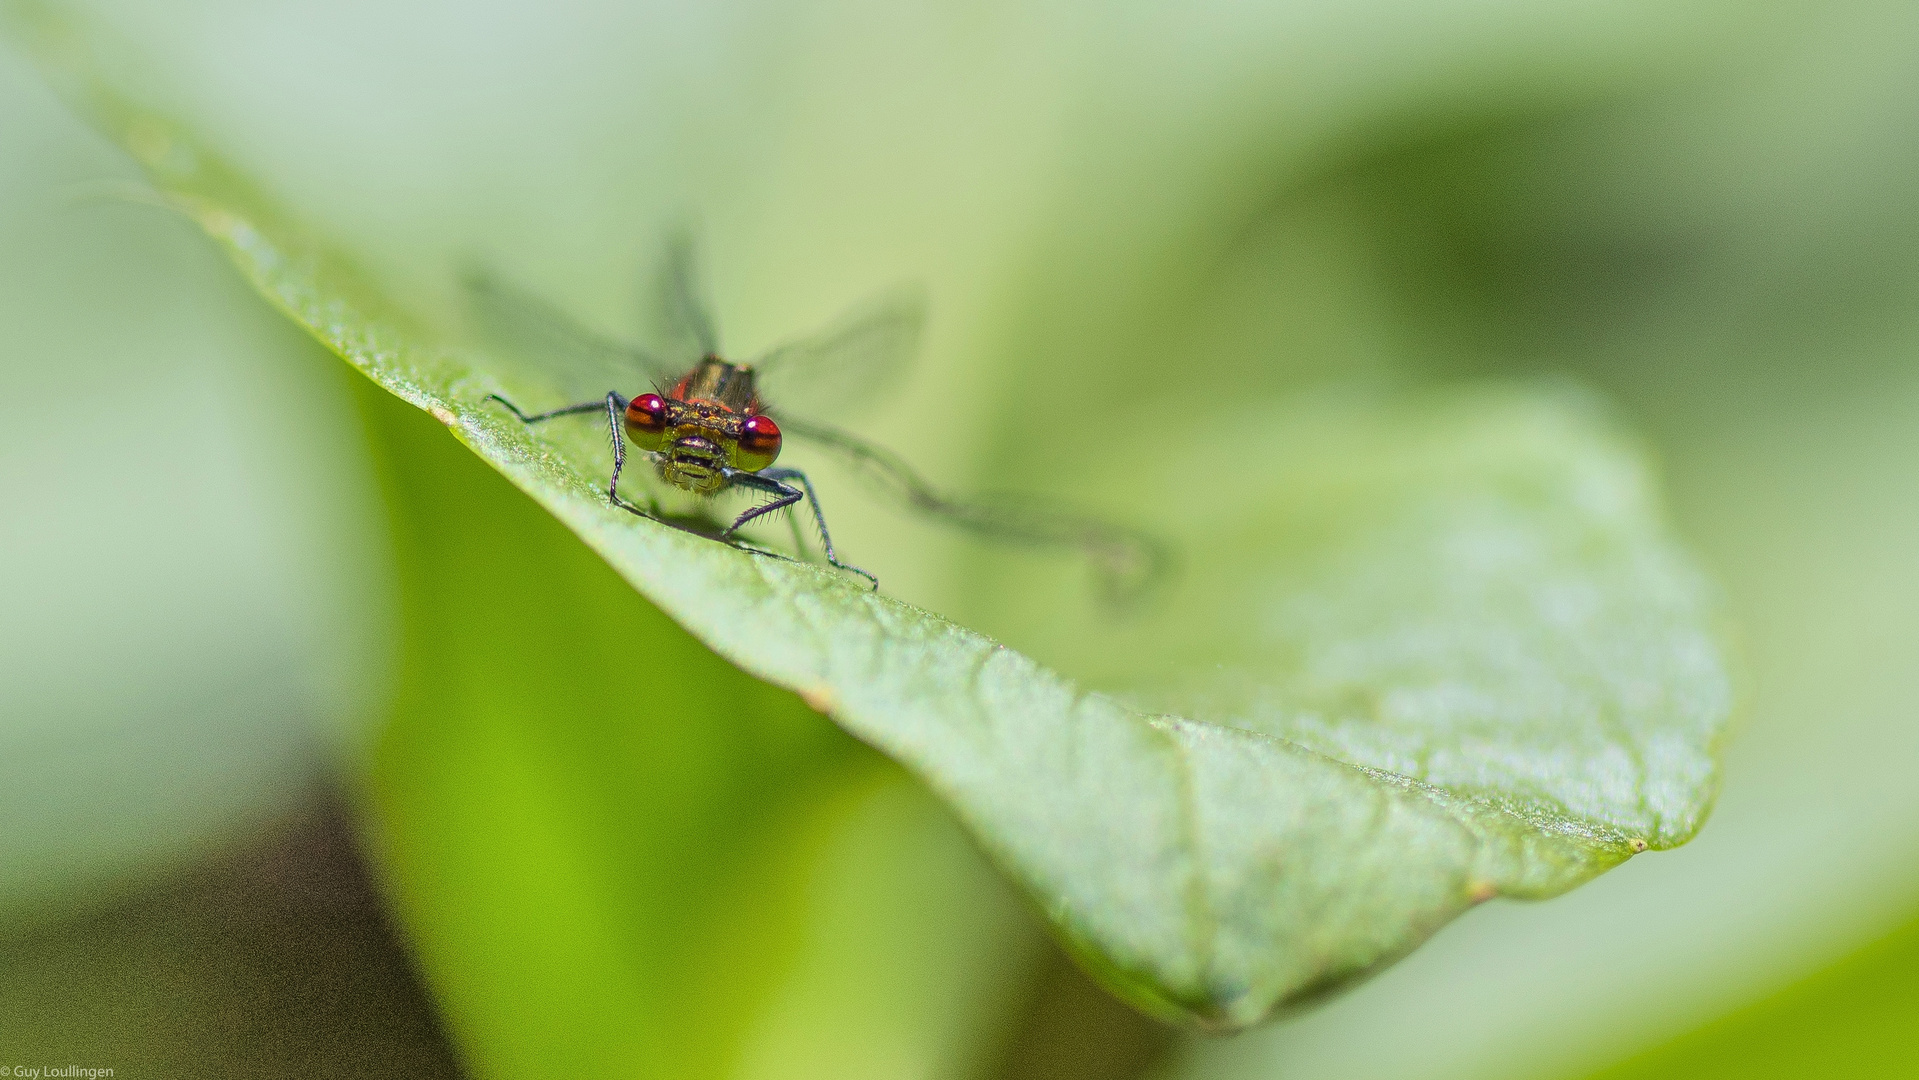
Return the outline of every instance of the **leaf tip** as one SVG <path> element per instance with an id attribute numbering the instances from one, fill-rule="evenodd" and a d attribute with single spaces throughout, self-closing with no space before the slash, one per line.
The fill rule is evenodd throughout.
<path id="1" fill-rule="evenodd" d="M 1627 846 L 1633 854 L 1637 854 L 1645 852 L 1649 847 L 1648 841 L 1639 837 L 1634 837 L 1627 840 Z"/>

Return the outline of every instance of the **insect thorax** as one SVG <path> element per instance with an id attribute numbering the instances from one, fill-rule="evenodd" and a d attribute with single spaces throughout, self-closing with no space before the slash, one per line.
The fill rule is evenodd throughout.
<path id="1" fill-rule="evenodd" d="M 757 407 L 753 369 L 708 356 L 674 386 L 668 401 L 670 427 L 656 459 L 660 477 L 675 486 L 702 495 L 713 494 L 727 485 L 722 469 L 737 465 L 737 445 L 746 419 Z"/>
<path id="2" fill-rule="evenodd" d="M 706 402 L 718 405 L 734 413 L 746 413 L 754 410 L 757 403 L 755 372 L 751 367 L 737 365 L 709 355 L 675 385 L 669 397 L 684 402 Z"/>

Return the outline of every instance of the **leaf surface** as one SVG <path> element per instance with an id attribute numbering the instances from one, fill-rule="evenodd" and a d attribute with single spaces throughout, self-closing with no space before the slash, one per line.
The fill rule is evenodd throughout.
<path id="1" fill-rule="evenodd" d="M 222 246 L 261 294 L 381 387 L 423 410 L 575 533 L 641 593 L 723 658 L 806 701 L 908 768 L 940 796 L 1088 965 L 1133 1003 L 1164 1017 L 1230 1031 L 1379 969 L 1471 905 L 1496 896 L 1542 897 L 1561 892 L 1642 850 L 1682 844 L 1698 828 L 1715 788 L 1714 751 L 1731 699 L 1711 630 L 1711 595 L 1665 533 L 1648 473 L 1632 443 L 1579 394 L 1539 388 L 1378 389 L 1265 401 L 1210 413 L 1181 440 L 1122 447 L 1106 465 L 1180 540 L 1185 570 L 1157 606 L 1118 620 L 1066 589 L 1058 565 L 1020 558 L 979 584 L 969 612 L 1025 652 L 824 567 L 758 556 L 624 513 L 605 501 L 606 450 L 590 425 L 528 429 L 486 398 L 495 391 L 541 406 L 556 394 L 538 359 L 465 347 L 459 327 L 401 309 L 344 253 L 307 234 L 182 127 L 115 95 L 88 71 L 79 39 L 43 20 L 37 44 L 97 121 L 143 163 L 157 188 Z M 1257 467 L 1237 465 L 1247 431 L 1271 434 Z M 1121 488 L 1090 492 L 1109 505 Z"/>

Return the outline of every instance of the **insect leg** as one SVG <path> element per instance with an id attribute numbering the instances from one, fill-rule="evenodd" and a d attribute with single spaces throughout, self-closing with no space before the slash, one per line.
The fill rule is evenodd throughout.
<path id="1" fill-rule="evenodd" d="M 597 411 L 603 404 L 601 400 L 596 400 L 529 415 L 524 413 L 513 403 L 499 394 L 489 394 L 487 398 L 497 401 L 509 409 L 519 419 L 524 423 L 531 424 L 540 422 L 560 416 Z"/>
<path id="2" fill-rule="evenodd" d="M 650 514 L 620 497 L 618 493 L 618 481 L 625 462 L 625 448 L 621 428 L 621 420 L 627 401 L 616 392 L 609 392 L 604 399 L 564 407 L 537 414 L 526 414 L 509 400 L 498 394 L 489 394 L 487 398 L 500 402 L 524 423 L 531 424 L 565 415 L 579 414 L 606 409 L 614 457 L 614 465 L 608 489 L 609 499 L 613 504 L 640 516 L 652 518 Z"/>
<path id="3" fill-rule="evenodd" d="M 609 392 L 603 402 L 609 424 L 609 432 L 613 450 L 614 463 L 608 489 L 608 497 L 613 504 L 638 516 L 649 518 L 653 516 L 635 505 L 623 499 L 618 492 L 618 482 L 624 466 L 626 454 L 622 430 L 622 423 L 625 401 L 616 392 Z"/>
<path id="4" fill-rule="evenodd" d="M 729 481 L 777 496 L 773 501 L 745 512 L 725 531 L 728 535 L 754 519 L 798 502 L 803 496 L 809 500 L 820 532 L 827 562 L 834 567 L 866 578 L 877 591 L 877 578 L 865 570 L 843 562 L 837 558 L 817 495 L 808 477 L 800 470 L 788 468 L 768 468 L 755 473 L 729 469 L 726 474 Z M 784 480 L 799 480 L 800 489 L 788 484 Z"/>
<path id="5" fill-rule="evenodd" d="M 754 518 L 798 501 L 798 491 L 786 480 L 798 480 L 806 492 L 806 500 L 814 506 L 814 524 L 819 527 L 819 547 L 824 547 L 828 565 L 851 574 L 857 574 L 873 583 L 873 589 L 879 589 L 879 579 L 850 563 L 839 560 L 839 552 L 833 550 L 833 533 L 827 530 L 827 517 L 819 505 L 819 494 L 814 489 L 814 482 L 796 468 L 763 468 L 758 473 L 745 475 L 771 481 L 793 493 L 793 499 L 780 499 L 741 514 L 732 527 L 739 528 Z"/>
<path id="6" fill-rule="evenodd" d="M 722 470 L 722 474 L 729 484 L 735 484 L 776 496 L 772 501 L 752 508 L 741 514 L 721 535 L 727 537 L 752 520 L 792 505 L 802 499 L 805 494 L 801 489 L 783 483 L 777 478 L 767 475 L 771 470 L 757 473 L 728 467 Z"/>

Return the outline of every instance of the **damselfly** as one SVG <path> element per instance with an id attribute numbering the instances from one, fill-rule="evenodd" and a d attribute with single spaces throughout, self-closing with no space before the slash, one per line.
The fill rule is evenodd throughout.
<path id="1" fill-rule="evenodd" d="M 613 449 L 613 467 L 606 494 L 613 504 L 642 517 L 659 519 L 622 496 L 619 486 L 630 440 L 666 484 L 705 498 L 738 488 L 767 497 L 738 515 L 718 536 L 729 541 L 745 524 L 807 500 L 828 564 L 879 585 L 873 574 L 840 560 L 812 481 L 801 469 L 775 465 L 788 435 L 835 453 L 881 494 L 922 514 L 1002 540 L 1077 548 L 1099 569 L 1109 595 L 1122 599 L 1137 594 L 1166 568 L 1169 553 L 1157 540 L 1139 531 L 1032 499 L 963 502 L 942 496 L 900 457 L 791 409 L 823 410 L 884 388 L 914 351 L 922 319 L 919 303 L 897 298 L 870 306 L 822 333 L 780 346 L 742 364 L 724 359 L 715 325 L 697 287 L 691 245 L 683 239 L 670 243 L 661 280 L 662 323 L 677 345 L 698 356 L 689 363 L 607 338 L 582 327 L 545 301 L 483 274 L 468 279 L 480 316 L 495 335 L 558 369 L 571 381 L 613 386 L 600 398 L 529 414 L 501 394 L 488 395 L 528 425 L 590 412 L 604 415 Z M 618 389 L 638 382 L 651 388 L 629 398 Z"/>

